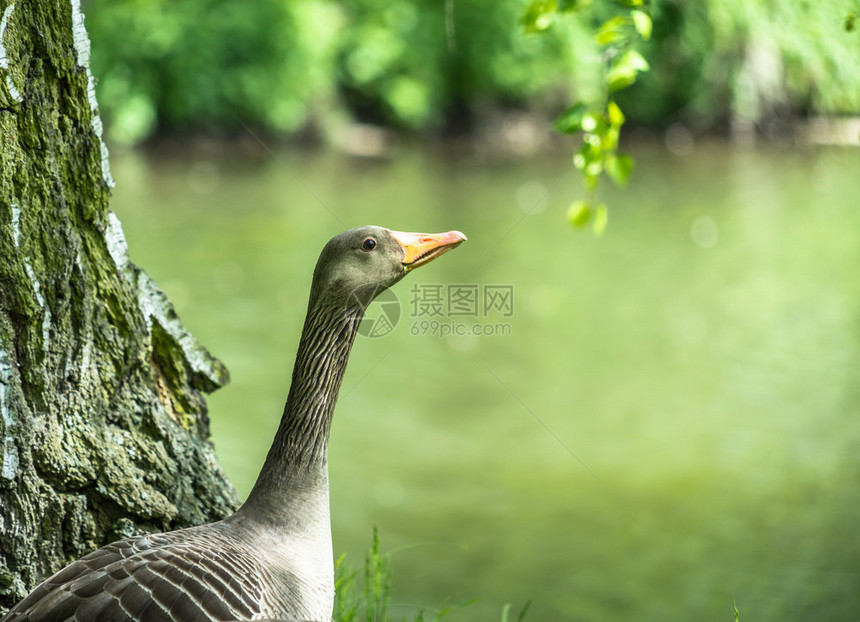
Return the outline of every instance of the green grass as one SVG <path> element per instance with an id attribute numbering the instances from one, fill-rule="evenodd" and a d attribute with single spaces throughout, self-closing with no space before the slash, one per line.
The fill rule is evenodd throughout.
<path id="1" fill-rule="evenodd" d="M 344 553 L 335 562 L 335 588 L 336 592 L 332 618 L 334 622 L 391 622 L 396 619 L 389 612 L 391 597 L 392 571 L 391 553 L 381 553 L 378 530 L 374 527 L 371 547 L 366 554 L 363 572 L 349 565 Z M 467 606 L 475 601 L 468 601 L 429 612 L 422 609 L 408 617 L 398 618 L 399 620 L 417 622 L 437 622 L 453 611 Z M 511 622 L 511 612 L 512 606 L 509 602 L 503 608 L 501 615 L 501 622 Z M 514 622 L 522 622 L 532 602 L 528 600 L 518 614 Z"/>
<path id="2" fill-rule="evenodd" d="M 378 529 L 374 527 L 371 548 L 366 552 L 363 572 L 349 565 L 343 553 L 337 560 L 335 566 L 335 584 L 336 592 L 332 618 L 333 622 L 392 622 L 396 619 L 389 612 L 391 597 L 392 574 L 391 553 L 381 553 Z M 466 607 L 474 601 L 448 606 L 432 613 L 421 610 L 409 617 L 399 618 L 405 622 L 437 622 L 454 610 Z M 512 603 L 506 603 L 502 609 L 500 622 L 511 622 Z M 529 599 L 521 609 L 513 622 L 523 622 L 532 603 Z M 734 622 L 739 622 L 739 611 L 735 600 L 733 600 Z M 361 586 L 358 576 L 362 575 Z"/>

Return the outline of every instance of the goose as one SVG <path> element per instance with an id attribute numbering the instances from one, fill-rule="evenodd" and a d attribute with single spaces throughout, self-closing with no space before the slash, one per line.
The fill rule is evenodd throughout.
<path id="1" fill-rule="evenodd" d="M 77 560 L 44 581 L 6 615 L 1 622 L 203 622 L 269 619 L 331 621 L 334 593 L 327 454 L 331 420 L 348 357 L 365 310 L 374 297 L 403 278 L 409 272 L 461 244 L 467 237 L 458 231 L 433 234 L 399 232 L 376 226 L 364 226 L 339 233 L 324 246 L 314 271 L 308 305 L 285 408 L 273 442 L 260 473 L 245 503 L 232 516 L 214 523 L 164 533 L 145 535 L 113 542 Z"/>

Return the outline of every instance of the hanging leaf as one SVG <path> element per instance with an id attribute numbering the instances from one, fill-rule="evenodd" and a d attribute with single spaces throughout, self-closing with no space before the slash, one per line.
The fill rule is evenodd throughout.
<path id="1" fill-rule="evenodd" d="M 625 123 L 625 117 L 619 106 L 613 101 L 609 101 L 607 108 L 607 117 L 611 126 L 614 128 L 619 128 Z"/>
<path id="2" fill-rule="evenodd" d="M 646 59 L 637 51 L 633 49 L 629 50 L 620 58 L 619 63 L 628 66 L 637 71 L 645 71 L 649 70 L 650 66 Z"/>
<path id="3" fill-rule="evenodd" d="M 585 170 L 585 174 L 596 179 L 600 174 L 603 170 L 603 164 L 602 159 L 598 159 L 591 162 L 586 165 Z"/>
<path id="4" fill-rule="evenodd" d="M 643 11 L 637 10 L 632 10 L 630 14 L 633 21 L 634 26 L 636 30 L 644 40 L 648 40 L 650 38 L 652 31 L 652 20 L 650 16 Z"/>
<path id="5" fill-rule="evenodd" d="M 614 61 L 607 74 L 607 81 L 610 91 L 616 91 L 626 87 L 634 83 L 639 72 L 648 70 L 649 66 L 647 62 L 641 54 L 634 50 L 629 50 Z"/>
<path id="6" fill-rule="evenodd" d="M 590 132 L 599 136 L 603 136 L 609 128 L 609 125 L 604 117 L 602 113 L 589 113 L 582 115 L 582 129 L 586 132 Z"/>
<path id="7" fill-rule="evenodd" d="M 615 42 L 625 37 L 625 31 L 630 24 L 631 19 L 620 16 L 616 16 L 603 23 L 598 30 L 595 36 L 597 42 L 602 45 L 607 45 Z"/>
<path id="8" fill-rule="evenodd" d="M 607 174 L 617 186 L 622 187 L 626 185 L 632 172 L 634 165 L 633 159 L 627 154 L 612 154 L 605 157 L 604 167 Z"/>
<path id="9" fill-rule="evenodd" d="M 580 229 L 585 227 L 588 223 L 591 217 L 591 209 L 587 201 L 583 200 L 578 200 L 571 204 L 567 213 L 567 217 L 572 226 Z"/>
<path id="10" fill-rule="evenodd" d="M 587 109 L 586 103 L 578 102 L 567 110 L 555 120 L 555 127 L 559 132 L 569 134 L 577 132 L 583 129 L 582 125 Z"/>
<path id="11" fill-rule="evenodd" d="M 614 152 L 617 148 L 620 135 L 620 127 L 610 127 L 602 138 L 602 146 L 605 152 Z"/>
<path id="12" fill-rule="evenodd" d="M 633 71 L 626 67 L 613 67 L 607 74 L 607 81 L 610 91 L 612 92 L 620 90 L 629 86 L 635 82 L 637 72 Z"/>
<path id="13" fill-rule="evenodd" d="M 599 175 L 602 170 L 603 151 L 598 140 L 597 144 L 588 141 L 585 141 L 577 152 L 573 155 L 573 162 L 575 167 L 589 175 Z"/>
<path id="14" fill-rule="evenodd" d="M 526 9 L 520 18 L 520 22 L 525 32 L 531 34 L 539 33 L 548 29 L 552 24 L 555 19 L 557 4 L 555 0 L 533 0 Z"/>
<path id="15" fill-rule="evenodd" d="M 605 230 L 608 223 L 608 210 L 606 204 L 599 204 L 595 210 L 593 228 L 594 233 L 599 236 L 602 235 Z"/>

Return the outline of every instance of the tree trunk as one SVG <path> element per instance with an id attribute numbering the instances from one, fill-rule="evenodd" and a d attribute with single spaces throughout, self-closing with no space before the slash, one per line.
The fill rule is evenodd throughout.
<path id="1" fill-rule="evenodd" d="M 0 0 L 0 337 L 0 615 L 45 577 L 93 548 L 134 533 L 168 530 L 219 519 L 235 509 L 237 494 L 218 467 L 208 436 L 208 421 L 203 394 L 225 384 L 228 372 L 182 327 L 170 302 L 144 272 L 130 263 L 120 223 L 108 209 L 111 181 L 89 66 L 89 44 L 78 0 Z"/>

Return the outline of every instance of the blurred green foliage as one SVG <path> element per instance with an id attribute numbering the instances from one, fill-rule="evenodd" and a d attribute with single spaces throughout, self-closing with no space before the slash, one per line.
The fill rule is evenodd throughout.
<path id="1" fill-rule="evenodd" d="M 652 3 L 654 31 L 651 41 L 641 49 L 654 70 L 619 100 L 630 117 L 643 122 L 658 122 L 681 112 L 687 117 L 709 122 L 727 117 L 754 122 L 773 115 L 794 112 L 818 114 L 857 114 L 860 110 L 860 39 L 847 33 L 844 27 L 846 0 L 832 0 L 784 2 L 776 0 L 709 0 L 688 3 L 660 1 Z"/>
<path id="2" fill-rule="evenodd" d="M 115 141 L 134 142 L 156 130 L 235 125 L 237 116 L 279 132 L 296 130 L 306 123 L 312 102 L 333 97 L 332 68 L 344 17 L 335 4 L 306 1 L 284 2 L 265 0 L 250 3 L 201 0 L 174 2 L 159 0 L 97 0 L 86 3 L 87 23 L 93 42 L 93 70 L 99 79 L 97 95 Z"/>
<path id="3" fill-rule="evenodd" d="M 573 101 L 599 100 L 602 82 L 600 49 L 631 27 L 650 40 L 637 47 L 642 55 L 615 69 L 613 81 L 626 87 L 634 76 L 628 71 L 646 60 L 652 69 L 616 98 L 630 121 L 660 124 L 680 118 L 707 125 L 726 118 L 758 119 L 782 113 L 856 113 L 860 106 L 860 39 L 852 32 L 854 9 L 841 0 L 781 2 L 774 0 L 658 0 L 650 3 L 649 13 L 632 11 L 618 21 L 607 21 L 623 2 L 589 0 L 454 0 L 430 2 L 407 0 L 257 0 L 249 4 L 237 0 L 88 0 L 83 4 L 93 44 L 93 63 L 100 103 L 113 139 L 132 143 L 158 131 L 236 127 L 239 119 L 274 132 L 292 132 L 350 117 L 416 131 L 467 127 L 493 107 L 526 107 L 551 116 Z M 560 20 L 550 9 L 574 14 Z"/>
<path id="4" fill-rule="evenodd" d="M 570 88 L 563 76 L 575 61 L 564 33 L 538 41 L 524 39 L 516 26 L 521 3 L 510 0 L 488 3 L 477 0 L 459 0 L 453 5 L 454 45 L 449 45 L 444 3 L 376 0 L 321 1 L 307 0 L 258 0 L 250 4 L 232 0 L 191 0 L 175 3 L 158 0 L 92 0 L 86 4 L 87 24 L 93 43 L 93 71 L 99 79 L 98 98 L 114 139 L 132 143 L 158 130 L 236 126 L 238 119 L 281 133 L 349 116 L 408 129 L 438 128 L 446 120 L 456 121 L 486 100 L 524 105 L 531 96 Z"/>

